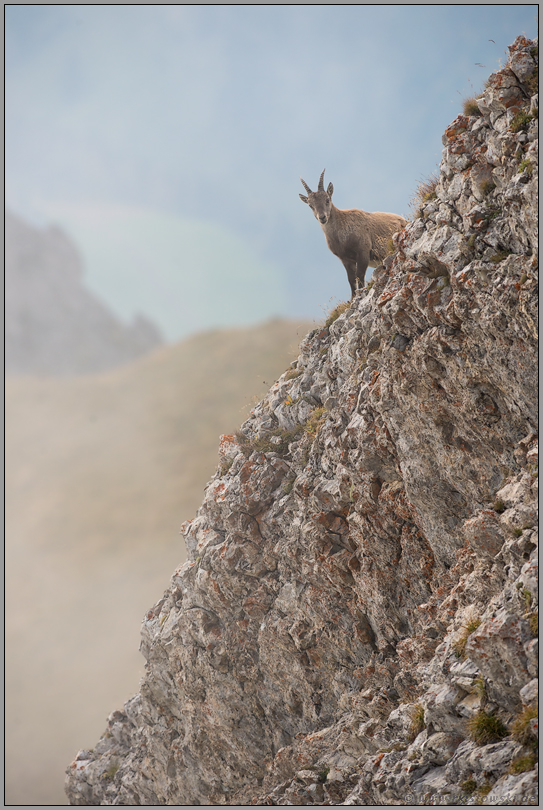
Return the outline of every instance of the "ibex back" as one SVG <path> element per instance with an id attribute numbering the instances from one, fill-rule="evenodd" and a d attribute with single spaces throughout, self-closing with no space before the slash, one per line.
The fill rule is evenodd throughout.
<path id="1" fill-rule="evenodd" d="M 313 193 L 304 180 L 300 179 L 309 196 L 299 195 L 301 200 L 309 205 L 324 231 L 329 250 L 341 260 L 346 269 L 353 296 L 358 287 L 364 287 L 365 275 L 368 266 L 375 267 L 382 263 L 388 252 L 388 243 L 392 236 L 406 225 L 406 220 L 399 215 L 379 212 L 370 213 L 357 209 L 343 210 L 336 208 L 332 202 L 333 186 L 331 182 L 324 191 L 324 169 L 319 180 L 318 190 Z"/>

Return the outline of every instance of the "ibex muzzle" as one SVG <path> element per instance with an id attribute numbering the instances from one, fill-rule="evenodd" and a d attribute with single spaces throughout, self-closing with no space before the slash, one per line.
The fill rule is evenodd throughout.
<path id="1" fill-rule="evenodd" d="M 313 192 L 301 177 L 301 182 L 307 192 L 307 196 L 300 194 L 300 199 L 309 205 L 322 228 L 329 248 L 342 262 L 346 269 L 353 296 L 357 289 L 364 286 L 365 274 L 368 266 L 377 267 L 388 253 L 388 242 L 394 234 L 405 226 L 406 220 L 398 215 L 379 212 L 370 213 L 357 209 L 343 210 L 336 208 L 332 201 L 333 187 L 331 182 L 324 191 L 324 169 L 320 177 L 317 191 Z"/>

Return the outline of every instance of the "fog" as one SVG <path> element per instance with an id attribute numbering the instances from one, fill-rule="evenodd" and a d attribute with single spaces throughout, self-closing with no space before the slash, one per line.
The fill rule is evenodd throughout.
<path id="1" fill-rule="evenodd" d="M 482 89 L 483 81 L 507 59 L 507 47 L 520 32 L 535 37 L 537 5 L 440 5 L 174 6 L 150 5 L 7 6 L 6 13 L 6 191 L 8 206 L 37 223 L 59 222 L 76 239 L 85 260 L 88 284 L 126 320 L 138 312 L 148 315 L 171 340 L 208 326 L 255 322 L 266 316 L 316 316 L 333 295 L 342 300 L 349 292 L 341 264 L 327 251 L 320 228 L 298 197 L 301 175 L 312 187 L 325 167 L 335 187 L 335 205 L 409 215 L 409 201 L 419 182 L 433 172 L 440 160 L 444 127 L 460 112 L 462 99 Z M 211 294 L 197 319 L 177 318 L 170 301 L 190 298 L 195 273 L 211 287 L 238 262 L 242 265 L 240 279 L 218 309 Z M 254 293 L 247 307 L 248 267 L 254 272 Z M 197 230 L 205 251 L 186 235 Z"/>

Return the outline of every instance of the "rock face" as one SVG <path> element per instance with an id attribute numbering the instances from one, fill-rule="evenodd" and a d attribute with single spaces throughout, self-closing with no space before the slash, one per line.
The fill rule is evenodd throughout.
<path id="1" fill-rule="evenodd" d="M 129 327 L 121 324 L 109 309 L 83 286 L 80 256 L 71 241 L 57 227 L 41 231 L 32 227 L 10 212 L 6 212 L 6 275 L 6 371 L 8 375 L 33 374 L 64 375 L 97 372 L 125 363 L 158 346 L 163 340 L 152 323 L 140 315 Z"/>
<path id="2" fill-rule="evenodd" d="M 169 589 L 143 620 L 141 649 L 148 663 L 140 692 L 109 717 L 107 730 L 93 751 L 81 751 L 68 769 L 67 792 L 72 805 L 254 804 L 259 805 L 536 804 L 533 742 L 537 733 L 536 548 L 537 459 L 536 298 L 537 146 L 536 43 L 517 38 L 507 67 L 492 76 L 477 103 L 480 115 L 461 115 L 446 129 L 439 181 L 413 222 L 395 237 L 396 250 L 334 322 L 306 336 L 299 358 L 271 389 L 236 435 L 221 437 L 219 466 L 196 518 L 183 527 L 190 560 L 174 573 Z"/>

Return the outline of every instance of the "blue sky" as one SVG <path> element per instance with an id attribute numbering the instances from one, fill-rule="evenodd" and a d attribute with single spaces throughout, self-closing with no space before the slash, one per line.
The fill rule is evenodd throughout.
<path id="1" fill-rule="evenodd" d="M 84 257 L 87 283 L 127 321 L 137 312 L 148 314 L 171 340 L 212 326 L 254 322 L 271 316 L 320 317 L 333 299 L 345 299 L 349 293 L 345 270 L 326 247 L 323 234 L 308 208 L 299 201 L 300 174 L 313 188 L 323 167 L 335 188 L 335 205 L 409 214 L 409 201 L 419 181 L 434 172 L 440 160 L 442 130 L 459 113 L 464 98 L 480 90 L 488 75 L 507 62 L 507 47 L 518 35 L 537 36 L 537 5 L 208 5 L 7 5 L 6 10 L 6 197 L 8 207 L 36 224 L 61 223 L 77 242 Z"/>

